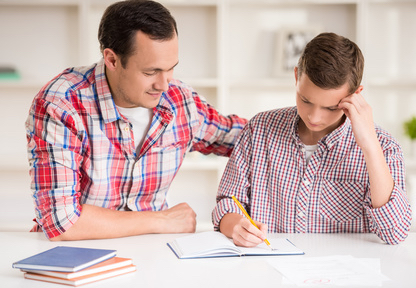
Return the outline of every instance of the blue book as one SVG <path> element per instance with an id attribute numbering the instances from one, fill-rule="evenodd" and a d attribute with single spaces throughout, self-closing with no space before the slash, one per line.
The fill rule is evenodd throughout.
<path id="1" fill-rule="evenodd" d="M 12 267 L 19 269 L 47 270 L 51 271 L 68 272 L 73 272 L 81 270 L 98 263 L 113 257 L 116 255 L 116 250 L 111 250 L 75 247 L 59 246 L 13 263 Z"/>

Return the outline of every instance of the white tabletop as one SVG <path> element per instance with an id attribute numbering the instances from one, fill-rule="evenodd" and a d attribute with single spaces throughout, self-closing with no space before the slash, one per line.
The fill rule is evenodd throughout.
<path id="1" fill-rule="evenodd" d="M 393 246 L 384 244 L 376 235 L 370 234 L 272 234 L 267 238 L 280 237 L 287 238 L 306 253 L 302 256 L 277 256 L 261 257 L 257 256 L 220 258 L 179 260 L 165 243 L 185 234 L 171 234 L 147 235 L 115 239 L 65 242 L 49 242 L 42 233 L 16 232 L 0 232 L 0 282 L 2 287 L 68 287 L 60 285 L 24 279 L 21 271 L 12 268 L 12 263 L 56 246 L 72 246 L 107 249 L 116 249 L 119 257 L 133 258 L 133 262 L 137 267 L 137 272 L 83 286 L 87 287 L 218 287 L 297 287 L 282 283 L 282 275 L 267 262 L 273 257 L 280 257 L 278 261 L 284 261 L 293 257 L 312 257 L 342 255 L 350 255 L 357 258 L 371 258 L 380 259 L 381 267 L 381 273 L 392 280 L 383 281 L 383 287 L 392 287 L 397 288 L 416 287 L 416 233 L 411 233 L 403 243 Z M 328 284 L 320 287 L 333 287 Z"/>

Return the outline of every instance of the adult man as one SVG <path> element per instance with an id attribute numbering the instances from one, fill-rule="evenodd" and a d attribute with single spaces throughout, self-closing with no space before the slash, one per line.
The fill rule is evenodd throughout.
<path id="1" fill-rule="evenodd" d="M 36 230 L 42 229 L 50 240 L 69 240 L 118 237 L 148 233 L 194 232 L 196 223 L 196 214 L 185 202 L 167 210 L 166 193 L 186 153 L 192 151 L 222 155 L 230 155 L 236 138 L 246 121 L 234 115 L 223 117 L 188 86 L 172 78 L 174 68 L 178 63 L 178 44 L 176 23 L 169 11 L 157 2 L 149 1 L 131 0 L 116 3 L 108 7 L 102 18 L 99 29 L 99 38 L 103 59 L 92 66 L 67 69 L 42 88 L 32 104 L 26 124 L 29 159 L 31 169 L 33 196 L 36 208 Z"/>
<path id="2" fill-rule="evenodd" d="M 364 87 L 360 85 L 365 61 L 358 46 L 347 38 L 331 33 L 322 33 L 308 43 L 295 69 L 296 91 L 296 107 L 278 109 L 258 114 L 245 127 L 228 163 L 219 188 L 217 205 L 213 213 L 214 223 L 217 229 L 234 240 L 237 245 L 254 246 L 262 242 L 267 231 L 281 233 L 340 233 L 344 232 L 359 233 L 373 232 L 388 244 L 396 244 L 405 239 L 410 228 L 411 210 L 405 191 L 405 172 L 403 155 L 400 146 L 392 136 L 378 126 L 374 126 L 371 108 L 361 94 Z M 245 205 L 252 218 L 258 221 L 259 231 L 244 217 L 230 198 L 233 194 Z"/>

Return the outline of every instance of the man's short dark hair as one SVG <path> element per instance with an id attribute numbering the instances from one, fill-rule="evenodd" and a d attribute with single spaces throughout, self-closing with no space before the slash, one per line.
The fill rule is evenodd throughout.
<path id="1" fill-rule="evenodd" d="M 342 36 L 332 33 L 321 33 L 309 42 L 306 46 L 298 62 L 298 79 L 302 74 L 306 74 L 313 83 L 317 86 L 324 89 L 336 89 L 347 83 L 349 84 L 349 94 L 355 93 L 361 83 L 364 67 L 364 58 L 360 49 L 354 42 Z"/>
<path id="2" fill-rule="evenodd" d="M 125 67 L 128 59 L 135 51 L 135 37 L 138 31 L 141 31 L 149 36 L 151 39 L 163 41 L 172 39 L 178 33 L 176 22 L 167 8 L 157 2 L 148 0 L 128 0 L 114 3 L 107 8 L 103 15 L 99 26 L 98 37 L 101 53 L 107 48 L 112 49 L 121 59 L 122 66 Z"/>

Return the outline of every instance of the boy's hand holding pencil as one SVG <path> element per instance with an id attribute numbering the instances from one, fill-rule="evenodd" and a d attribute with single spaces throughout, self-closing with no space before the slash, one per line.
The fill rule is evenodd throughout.
<path id="1" fill-rule="evenodd" d="M 244 208 L 236 198 L 232 196 L 233 199 L 245 216 L 235 213 L 230 213 L 224 216 L 220 224 L 220 231 L 227 236 L 233 239 L 235 245 L 239 246 L 248 247 L 254 247 L 264 242 L 271 248 L 270 243 L 267 241 L 266 236 L 268 228 L 267 225 L 257 221 L 253 221 Z"/>

